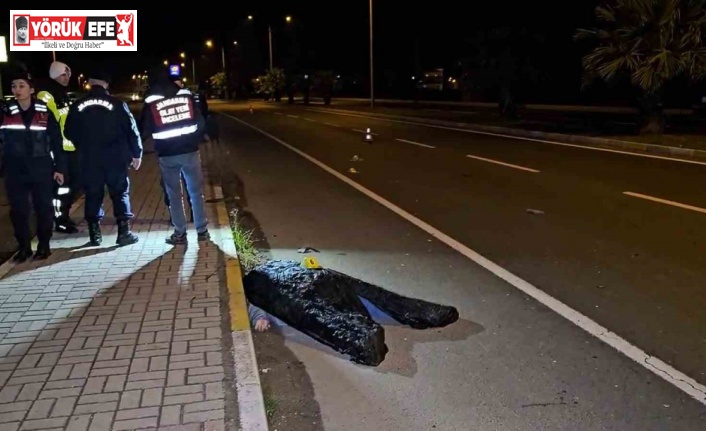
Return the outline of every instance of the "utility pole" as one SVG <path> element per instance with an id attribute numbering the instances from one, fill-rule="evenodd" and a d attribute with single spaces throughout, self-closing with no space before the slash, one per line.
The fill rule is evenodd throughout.
<path id="1" fill-rule="evenodd" d="M 374 71 L 373 38 L 373 0 L 369 0 L 369 29 L 370 35 L 369 39 L 370 47 L 370 100 L 371 108 L 374 108 Z"/>
<path id="2" fill-rule="evenodd" d="M 274 70 L 273 69 L 273 53 L 272 36 L 272 32 L 271 25 L 268 25 L 269 48 L 269 55 L 270 71 Z"/>
<path id="3" fill-rule="evenodd" d="M 225 50 L 225 45 L 222 45 L 221 49 L 222 59 L 222 64 L 224 76 L 224 91 L 225 99 L 228 100 L 229 98 L 228 83 L 228 74 L 226 69 Z"/>

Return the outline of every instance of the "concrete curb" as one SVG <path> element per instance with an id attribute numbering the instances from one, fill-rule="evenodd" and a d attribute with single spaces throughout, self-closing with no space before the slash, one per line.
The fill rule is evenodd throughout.
<path id="1" fill-rule="evenodd" d="M 504 135 L 514 137 L 574 144 L 581 146 L 616 150 L 637 153 L 644 153 L 659 156 L 679 158 L 689 160 L 706 160 L 706 151 L 694 149 L 673 147 L 587 136 L 553 133 L 471 123 L 456 122 L 418 117 L 403 116 L 388 114 L 363 112 L 359 111 L 325 108 L 304 108 L 308 110 L 324 112 L 335 112 L 377 118 L 386 118 L 422 124 L 456 128 L 493 134 Z"/>
<path id="2" fill-rule="evenodd" d="M 222 188 L 212 182 L 213 198 L 218 200 L 217 206 L 218 236 L 217 241 L 225 256 L 226 261 L 225 266 L 232 341 L 232 356 L 234 367 L 236 393 L 237 393 L 239 429 L 245 431 L 269 431 L 268 424 L 255 352 L 250 325 L 246 298 L 242 281 L 242 271 L 231 229 L 230 218 L 223 197 Z"/>

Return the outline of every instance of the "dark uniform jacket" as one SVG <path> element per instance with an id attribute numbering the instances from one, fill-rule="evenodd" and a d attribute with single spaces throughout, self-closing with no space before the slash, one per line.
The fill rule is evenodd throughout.
<path id="1" fill-rule="evenodd" d="M 128 163 L 134 158 L 141 158 L 143 151 L 142 143 L 136 122 L 126 103 L 108 94 L 102 86 L 93 86 L 87 95 L 72 104 L 66 122 L 64 131 L 66 137 L 72 141 L 81 155 L 83 163 L 120 164 Z"/>
<path id="2" fill-rule="evenodd" d="M 146 96 L 142 114 L 142 133 L 145 138 L 152 138 L 154 142 L 154 147 L 159 157 L 166 157 L 189 153 L 197 151 L 204 134 L 204 119 L 198 107 L 194 101 L 191 91 L 187 89 L 180 89 L 172 83 L 166 81 L 152 87 Z"/>
<path id="3" fill-rule="evenodd" d="M 11 164 L 13 171 L 31 170 L 32 163 L 39 160 L 52 159 L 55 171 L 66 175 L 66 162 L 62 147 L 62 137 L 59 124 L 43 102 L 34 100 L 32 104 L 26 111 L 22 111 L 17 101 L 12 101 L 5 104 L 0 112 L 0 160 L 3 172 L 7 166 Z"/>

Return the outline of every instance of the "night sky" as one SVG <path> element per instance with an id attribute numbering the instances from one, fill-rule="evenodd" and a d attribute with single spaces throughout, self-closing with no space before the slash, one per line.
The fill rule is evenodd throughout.
<path id="1" fill-rule="evenodd" d="M 342 0 L 337 2 L 301 1 L 261 1 L 235 1 L 230 13 L 214 7 L 212 1 L 200 8 L 181 10 L 174 5 L 138 9 L 138 53 L 89 53 L 57 52 L 57 59 L 67 62 L 76 75 L 98 61 L 111 70 L 117 80 L 160 64 L 166 58 L 176 61 L 181 50 L 197 56 L 197 75 L 206 77 L 219 70 L 221 62 L 220 43 L 226 46 L 228 63 L 241 74 L 254 75 L 264 73 L 268 66 L 267 24 L 272 23 L 275 66 L 294 66 L 300 70 L 330 69 L 345 75 L 367 77 L 369 64 L 368 37 L 368 0 Z M 412 6 L 412 2 L 375 1 L 375 51 L 376 81 L 385 86 L 385 81 L 414 75 L 416 63 L 423 69 L 452 66 L 468 53 L 468 41 L 487 29 L 500 26 L 523 29 L 541 40 L 541 73 L 562 93 L 569 88 L 577 92 L 580 79 L 580 58 L 586 49 L 572 41 L 574 29 L 592 25 L 595 2 L 589 0 L 517 2 L 481 2 L 441 1 L 418 3 L 421 7 Z M 36 76 L 47 76 L 51 52 L 10 53 L 11 59 L 24 62 Z M 5 9 L 0 33 L 9 35 L 9 9 Z M 203 42 L 214 39 L 217 47 L 209 51 Z M 285 24 L 285 15 L 292 15 L 293 23 Z M 185 76 L 191 77 L 190 62 Z M 248 22 L 247 15 L 253 15 L 255 20 Z"/>

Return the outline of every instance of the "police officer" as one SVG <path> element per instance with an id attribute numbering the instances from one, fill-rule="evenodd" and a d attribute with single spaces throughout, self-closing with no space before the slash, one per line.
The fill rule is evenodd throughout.
<path id="1" fill-rule="evenodd" d="M 39 92 L 37 97 L 46 104 L 59 123 L 63 139 L 63 150 L 67 159 L 68 173 L 63 186 L 56 187 L 54 199 L 55 221 L 55 228 L 57 232 L 72 234 L 78 232 L 76 225 L 70 218 L 70 211 L 73 204 L 80 194 L 80 166 L 78 154 L 72 142 L 66 138 L 64 131 L 65 123 L 71 102 L 67 90 L 71 76 L 71 69 L 64 63 L 56 61 L 50 65 L 49 75 L 51 79 L 46 88 Z"/>
<path id="2" fill-rule="evenodd" d="M 58 122 L 48 110 L 47 105 L 34 98 L 35 88 L 30 75 L 24 70 L 15 70 L 11 76 L 12 90 L 15 100 L 6 104 L 0 118 L 0 161 L 8 199 L 10 206 L 10 217 L 19 248 L 13 259 L 17 262 L 23 262 L 32 256 L 30 226 L 31 208 L 29 202 L 31 198 L 37 218 L 37 230 L 38 246 L 33 259 L 40 260 L 45 259 L 51 255 L 50 244 L 53 223 L 52 196 L 55 181 L 62 185 L 66 168 L 62 147 L 62 138 Z"/>
<path id="3" fill-rule="evenodd" d="M 143 148 L 137 125 L 126 103 L 109 95 L 107 91 L 109 78 L 106 73 L 100 71 L 89 75 L 90 90 L 87 95 L 72 104 L 65 124 L 65 134 L 76 146 L 82 161 L 82 176 L 85 195 L 85 217 L 89 225 L 90 240 L 92 245 L 100 245 L 102 241 L 100 222 L 104 215 L 103 206 L 104 190 L 107 185 L 112 202 L 115 218 L 118 224 L 118 236 L 116 242 L 120 247 L 136 243 L 139 238 L 130 231 L 129 221 L 133 216 L 130 205 L 128 172 L 130 165 L 136 170 L 140 168 Z"/>
<path id="4" fill-rule="evenodd" d="M 182 174 L 191 200 L 195 226 L 199 241 L 209 240 L 203 192 L 203 179 L 199 146 L 203 138 L 204 120 L 189 90 L 181 89 L 170 80 L 166 69 L 158 68 L 149 72 L 150 90 L 143 107 L 143 133 L 153 139 L 170 204 L 170 212 L 175 231 L 166 241 L 169 245 L 186 244 L 187 222 L 183 207 Z"/>
<path id="5" fill-rule="evenodd" d="M 194 97 L 194 101 L 199 107 L 199 101 L 197 98 L 196 94 L 192 94 L 190 90 L 185 87 L 184 80 L 180 75 L 171 75 L 170 73 L 170 78 L 180 89 L 177 94 L 183 95 L 190 94 Z M 186 192 L 186 196 L 189 202 L 190 208 L 190 222 L 194 222 L 193 210 L 193 206 L 191 200 L 185 181 L 182 173 L 182 180 L 183 188 Z M 160 184 L 162 188 L 164 198 L 164 202 L 169 212 L 170 202 L 163 176 L 160 181 Z M 148 93 L 145 97 L 149 97 L 152 93 Z M 171 214 L 170 216 L 170 224 L 172 224 Z M 141 119 L 142 122 L 145 119 Z"/>

